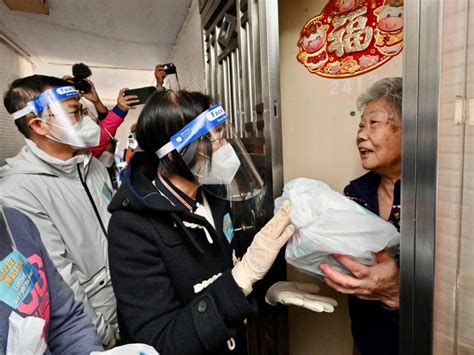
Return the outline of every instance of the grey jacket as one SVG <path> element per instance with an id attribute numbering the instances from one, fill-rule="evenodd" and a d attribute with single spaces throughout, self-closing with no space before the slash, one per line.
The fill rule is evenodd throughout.
<path id="1" fill-rule="evenodd" d="M 108 264 L 106 231 L 110 216 L 107 207 L 112 196 L 112 188 L 106 171 L 99 161 L 88 154 L 78 155 L 66 161 L 53 158 L 40 149 L 31 140 L 26 140 L 27 145 L 22 148 L 16 157 L 6 160 L 7 164 L 0 168 L 0 196 L 11 206 L 19 209 L 30 217 L 38 228 L 43 242 L 53 262 L 64 279 L 73 291 L 76 299 L 83 302 L 86 311 L 92 319 L 97 329 L 98 334 L 105 346 L 113 345 L 117 327 L 116 302 L 112 287 Z"/>

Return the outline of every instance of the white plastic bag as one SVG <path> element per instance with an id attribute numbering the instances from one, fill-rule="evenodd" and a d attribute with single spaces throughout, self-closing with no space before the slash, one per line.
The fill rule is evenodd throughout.
<path id="1" fill-rule="evenodd" d="M 400 243 L 400 235 L 394 226 L 346 197 L 334 191 L 327 185 L 320 181 L 304 178 L 297 178 L 287 183 L 284 188 L 283 195 L 275 200 L 275 210 L 279 209 L 285 200 L 289 200 L 292 204 L 291 220 L 297 230 L 286 246 L 286 261 L 301 271 L 309 273 L 315 276 L 324 275 L 319 266 L 320 262 L 325 262 L 340 272 L 347 274 L 350 273 L 330 255 L 335 253 L 339 254 L 350 255 L 359 262 L 372 266 L 375 262 L 375 253 Z"/>
<path id="2" fill-rule="evenodd" d="M 46 344 L 42 336 L 45 320 L 40 318 L 31 316 L 23 317 L 13 311 L 9 317 L 9 328 L 6 355 L 42 355 L 46 350 Z"/>
<path id="3" fill-rule="evenodd" d="M 140 343 L 132 343 L 134 344 L 129 344 L 121 346 L 116 347 L 107 351 L 101 352 L 95 351 L 90 353 L 90 355 L 159 355 L 159 353 L 152 347 L 148 345 Z"/>

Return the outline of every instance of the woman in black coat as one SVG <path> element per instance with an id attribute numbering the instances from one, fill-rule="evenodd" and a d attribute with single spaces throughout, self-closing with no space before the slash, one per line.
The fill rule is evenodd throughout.
<path id="1" fill-rule="evenodd" d="M 113 284 L 118 306 L 118 316 L 121 336 L 125 343 L 138 342 L 152 345 L 162 354 L 247 354 L 244 320 L 256 310 L 251 298 L 252 284 L 262 278 L 271 266 L 279 251 L 293 232 L 293 226 L 289 226 L 290 208 L 285 205 L 256 236 L 241 261 L 236 260 L 232 247 L 233 232 L 228 199 L 236 194 L 231 188 L 246 162 L 234 152 L 239 149 L 229 132 L 226 114 L 219 105 L 211 107 L 211 98 L 199 93 L 165 91 L 154 94 L 144 107 L 137 124 L 137 140 L 143 151 L 134 154 L 126 171 L 124 181 L 109 208 L 112 215 L 109 225 L 109 260 Z M 249 196 L 239 189 L 240 199 Z M 179 145 L 183 137 L 189 141 L 186 145 Z M 253 194 L 258 192 L 253 185 Z M 252 179 L 247 176 L 246 184 Z"/>

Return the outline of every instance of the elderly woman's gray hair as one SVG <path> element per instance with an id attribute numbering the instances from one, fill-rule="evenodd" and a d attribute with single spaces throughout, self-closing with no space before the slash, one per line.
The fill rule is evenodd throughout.
<path id="1" fill-rule="evenodd" d="M 393 78 L 385 78 L 380 80 L 376 82 L 363 94 L 358 98 L 357 103 L 357 107 L 360 112 L 372 101 L 376 99 L 383 98 L 391 105 L 401 119 L 402 105 L 402 77 L 395 77 Z"/>

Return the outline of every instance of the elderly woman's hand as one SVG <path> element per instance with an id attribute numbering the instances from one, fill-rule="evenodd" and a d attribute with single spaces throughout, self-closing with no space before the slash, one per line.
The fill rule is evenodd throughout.
<path id="1" fill-rule="evenodd" d="M 372 266 L 367 266 L 357 262 L 347 256 L 341 255 L 334 255 L 334 258 L 349 270 L 354 275 L 345 275 L 338 272 L 331 268 L 328 264 L 323 263 L 319 266 L 325 274 L 324 280 L 329 286 L 342 293 L 355 295 L 358 298 L 366 300 L 376 300 L 380 301 L 390 308 L 399 308 L 399 293 L 400 289 L 399 272 L 399 268 L 396 262 L 385 250 L 376 254 L 376 264 Z"/>

